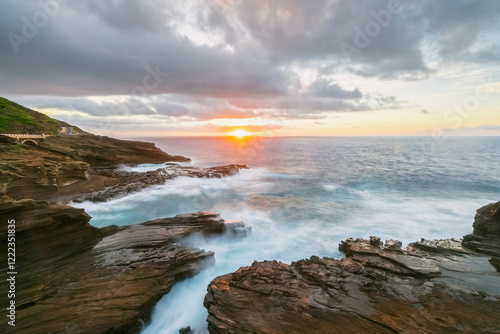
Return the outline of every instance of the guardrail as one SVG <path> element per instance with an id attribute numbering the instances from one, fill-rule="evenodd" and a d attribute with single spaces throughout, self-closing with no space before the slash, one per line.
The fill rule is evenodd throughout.
<path id="1" fill-rule="evenodd" d="M 41 138 L 45 139 L 47 137 L 51 135 L 43 135 L 25 134 L 0 134 L 1 135 L 10 137 L 15 138 Z"/>

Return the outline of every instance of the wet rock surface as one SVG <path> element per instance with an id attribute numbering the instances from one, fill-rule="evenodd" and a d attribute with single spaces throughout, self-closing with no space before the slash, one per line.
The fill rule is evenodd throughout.
<path id="1" fill-rule="evenodd" d="M 172 156 L 155 147 L 153 143 L 120 140 L 101 136 L 88 135 L 74 136 L 58 136 L 48 137 L 37 146 L 26 144 L 21 144 L 14 139 L 0 135 L 0 194 L 6 194 L 12 198 L 17 199 L 30 198 L 40 200 L 51 200 L 55 197 L 60 196 L 59 191 L 64 195 L 98 191 L 121 183 L 128 182 L 131 178 L 114 178 L 106 177 L 94 173 L 92 168 L 98 168 L 116 166 L 123 164 L 164 163 L 170 161 L 189 161 L 190 159 L 179 156 Z M 79 183 L 79 187 L 71 187 L 66 191 L 66 187 Z"/>
<path id="2" fill-rule="evenodd" d="M 500 202 L 489 204 L 477 210 L 473 227 L 474 228 L 473 233 L 464 237 L 462 244 L 465 247 L 484 254 L 491 255 L 490 262 L 500 273 Z"/>
<path id="3" fill-rule="evenodd" d="M 184 247 L 179 244 L 180 239 L 192 233 L 215 235 L 225 233 L 229 225 L 218 214 L 205 212 L 179 215 L 173 218 L 158 219 L 140 224 L 120 227 L 114 226 L 99 229 L 88 224 L 90 217 L 81 209 L 31 200 L 5 201 L 0 204 L 0 220 L 16 219 L 16 283 L 16 333 L 138 333 L 143 323 L 148 321 L 152 308 L 163 295 L 169 292 L 175 282 L 194 275 L 214 261 L 212 252 Z M 0 240 L 6 240 L 6 224 L 2 224 Z M 1 291 L 8 291 L 7 282 L 2 280 L 0 286 Z M 3 277 L 7 276 L 4 264 L 0 273 Z M 1 326 L 0 333 L 6 329 L 5 321 Z"/>
<path id="4" fill-rule="evenodd" d="M 169 161 L 190 161 L 190 159 L 182 156 L 170 155 L 157 148 L 154 143 L 116 139 L 104 136 L 88 135 L 68 136 L 60 136 L 48 137 L 40 143 L 40 149 L 59 155 L 70 157 L 75 160 L 85 162 L 92 166 L 114 166 L 118 164 L 128 164 L 163 163 Z"/>
<path id="5" fill-rule="evenodd" d="M 247 169 L 247 166 L 234 164 L 230 165 L 203 168 L 186 166 L 171 163 L 154 171 L 144 172 L 131 172 L 110 168 L 92 170 L 89 180 L 82 180 L 69 185 L 61 189 L 52 195 L 52 199 L 56 201 L 66 202 L 70 201 L 77 202 L 88 200 L 95 202 L 103 202 L 115 197 L 123 196 L 130 193 L 139 191 L 151 186 L 164 184 L 167 180 L 182 176 L 189 177 L 193 177 L 220 178 L 237 174 L 242 169 Z M 80 190 L 85 188 L 85 192 Z"/>
<path id="6" fill-rule="evenodd" d="M 482 242 L 487 241 L 489 255 L 493 245 L 498 246 L 496 235 L 499 201 L 478 210 L 473 235 L 483 239 L 475 239 L 475 249 L 463 247 L 469 242 L 461 239 L 421 240 L 401 249 L 401 243 L 395 240 L 389 240 L 383 245 L 381 239 L 373 236 L 370 240 L 358 239 L 348 239 L 340 243 L 339 248 L 347 256 L 340 260 L 316 257 L 287 264 L 274 261 L 255 262 L 249 267 L 244 267 L 235 272 L 215 278 L 209 285 L 204 304 L 208 311 L 209 332 L 213 334 L 232 333 L 500 333 L 500 275 L 491 264 L 491 260 L 475 250 L 484 250 Z"/>
<path id="7" fill-rule="evenodd" d="M 155 147 L 153 143 L 120 140 L 112 138 L 87 134 L 76 136 L 60 136 L 48 137 L 37 146 L 20 144 L 10 137 L 0 136 L 0 195 L 5 194 L 16 200 L 27 198 L 58 203 L 78 202 L 88 200 L 95 202 L 104 201 L 133 192 L 142 190 L 150 186 L 164 184 L 167 180 L 180 176 L 218 178 L 234 175 L 247 166 L 241 165 L 230 165 L 202 168 L 183 166 L 172 162 L 188 162 L 189 158 L 170 155 Z M 127 172 L 119 166 L 152 163 L 160 164 L 168 162 L 164 168 L 148 172 Z"/>

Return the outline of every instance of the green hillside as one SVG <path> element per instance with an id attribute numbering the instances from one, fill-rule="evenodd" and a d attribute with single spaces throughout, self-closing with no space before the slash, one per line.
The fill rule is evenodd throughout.
<path id="1" fill-rule="evenodd" d="M 20 105 L 7 99 L 0 97 L 0 133 L 13 134 L 24 134 L 28 133 L 33 134 L 49 134 L 56 135 L 60 131 L 61 127 L 70 126 L 68 123 L 56 120 L 38 112 Z M 80 129 L 74 128 L 77 132 Z"/>

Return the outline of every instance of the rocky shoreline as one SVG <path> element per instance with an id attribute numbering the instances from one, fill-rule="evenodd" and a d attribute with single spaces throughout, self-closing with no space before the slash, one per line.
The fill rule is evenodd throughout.
<path id="1" fill-rule="evenodd" d="M 180 165 L 174 162 L 189 162 L 189 158 L 168 155 L 150 143 L 127 141 L 87 134 L 79 136 L 48 137 L 39 146 L 20 144 L 11 138 L 0 136 L 0 221 L 16 220 L 16 260 L 16 333 L 138 333 L 143 325 L 148 322 L 152 309 L 159 299 L 170 290 L 176 282 L 196 274 L 214 261 L 213 252 L 183 247 L 181 240 L 190 234 L 199 233 L 207 237 L 225 234 L 236 236 L 247 235 L 251 229 L 242 222 L 226 222 L 216 213 L 201 212 L 184 214 L 123 227 L 111 226 L 96 228 L 89 224 L 90 217 L 83 210 L 64 205 L 69 202 L 89 200 L 100 202 L 141 190 L 179 176 L 219 178 L 234 175 L 247 166 L 232 165 L 203 168 Z M 167 164 L 162 168 L 145 173 L 124 171 L 121 166 L 143 163 Z M 7 224 L 1 224 L 0 240 L 7 240 Z M 8 291 L 8 281 L 2 280 L 0 286 L 1 291 Z M 6 275 L 6 263 L 0 271 Z M 8 326 L 3 322 L 1 328 Z"/>
<path id="2" fill-rule="evenodd" d="M 475 220 L 473 233 L 462 240 L 423 240 L 411 244 L 403 250 L 399 241 L 389 240 L 383 245 L 378 237 L 372 237 L 368 240 L 350 239 L 340 242 L 339 249 L 347 256 L 340 260 L 316 257 L 287 264 L 274 261 L 255 262 L 249 267 L 244 267 L 235 272 L 215 278 L 209 285 L 204 304 L 209 312 L 208 321 L 210 334 L 243 333 L 489 333 L 500 333 L 500 269 L 498 265 L 500 240 L 500 201 L 478 209 Z"/>
<path id="3" fill-rule="evenodd" d="M 25 144 L 20 144 L 14 139 L 0 135 L 0 195 L 4 194 L 16 200 L 27 198 L 54 202 L 59 200 L 61 196 L 88 194 L 121 184 L 130 182 L 130 178 L 114 178 L 100 175 L 94 171 L 104 167 L 116 169 L 119 165 L 135 165 L 139 164 L 190 161 L 189 158 L 170 155 L 156 148 L 154 144 L 134 141 L 128 141 L 88 134 L 90 135 L 48 137 L 37 146 Z"/>
<path id="4" fill-rule="evenodd" d="M 149 143 L 120 140 L 88 134 L 76 137 L 50 137 L 38 147 L 21 144 L 0 135 L 0 217 L 2 221 L 16 219 L 17 313 L 16 333 L 137 333 L 149 320 L 154 305 L 176 282 L 194 275 L 213 263 L 215 255 L 209 251 L 182 247 L 182 239 L 195 232 L 209 237 L 227 233 L 234 236 L 247 235 L 251 229 L 242 222 L 226 222 L 216 213 L 203 212 L 183 214 L 128 226 L 97 228 L 89 224 L 90 217 L 82 210 L 63 204 L 73 201 L 105 201 L 163 183 L 177 176 L 219 178 L 234 175 L 247 166 L 230 165 L 207 168 L 198 168 L 175 163 L 189 161 L 186 157 L 168 155 Z M 384 245 L 379 238 L 344 240 L 338 247 L 347 256 L 340 260 L 315 256 L 289 264 L 272 261 L 256 262 L 235 272 L 215 278 L 209 285 L 204 304 L 208 311 L 208 327 L 211 334 L 240 333 L 500 333 L 500 202 L 480 207 L 475 218 L 473 233 L 459 240 L 422 240 L 402 249 L 400 241 L 388 240 Z M 141 163 L 166 163 L 164 167 L 145 173 L 124 171 L 119 165 L 135 165 Z M 1 226 L 0 241 L 7 238 L 6 224 Z M 7 291 L 7 281 L 0 281 L 0 289 Z M 182 328 L 182 333 L 190 333 L 190 328 Z M 7 273 L 4 265 L 0 272 Z"/>
<path id="5" fill-rule="evenodd" d="M 91 170 L 91 177 L 87 180 L 81 180 L 68 185 L 61 189 L 52 196 L 52 200 L 59 202 L 80 202 L 85 201 L 102 202 L 134 192 L 137 192 L 151 186 L 164 184 L 167 180 L 182 176 L 187 177 L 202 178 L 219 178 L 236 175 L 242 169 L 249 169 L 244 165 L 233 164 L 229 165 L 203 168 L 198 167 L 184 166 L 174 163 L 167 163 L 165 167 L 159 168 L 155 171 L 141 172 L 129 172 L 114 168 L 97 168 Z"/>
<path id="6" fill-rule="evenodd" d="M 144 323 L 148 322 L 153 307 L 164 294 L 168 293 L 176 282 L 196 274 L 214 261 L 213 252 L 183 247 L 178 241 L 194 232 L 209 236 L 232 233 L 245 228 L 241 223 L 226 222 L 215 213 L 202 212 L 190 214 L 180 214 L 173 218 L 165 218 L 122 227 L 114 226 L 95 228 L 88 223 L 90 217 L 81 209 L 30 200 L 8 202 L 0 206 L 0 217 L 16 217 L 16 260 L 17 266 L 16 333 L 138 333 Z M 7 283 L 4 279 L 0 284 L 1 291 L 7 291 Z"/>
<path id="7" fill-rule="evenodd" d="M 16 200 L 27 198 L 55 203 L 65 203 L 87 201 L 100 202 L 142 190 L 150 186 L 164 184 L 166 180 L 181 176 L 217 178 L 235 175 L 242 169 L 249 168 L 244 165 L 231 165 L 202 168 L 180 165 L 175 162 L 189 162 L 190 158 L 168 155 L 150 143 L 117 140 L 112 138 L 86 135 L 74 137 L 49 137 L 37 147 L 17 144 L 15 140 L 7 137 L 0 136 L 0 153 L 2 157 L 0 164 L 0 195 L 4 194 Z M 144 172 L 128 172 L 119 168 L 124 165 L 134 165 L 149 163 L 166 164 L 165 166 L 154 171 Z"/>

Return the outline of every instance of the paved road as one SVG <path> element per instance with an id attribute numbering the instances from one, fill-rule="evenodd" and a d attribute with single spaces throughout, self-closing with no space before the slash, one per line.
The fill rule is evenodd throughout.
<path id="1" fill-rule="evenodd" d="M 73 127 L 61 127 L 61 132 L 60 130 L 59 135 L 73 135 Z"/>

